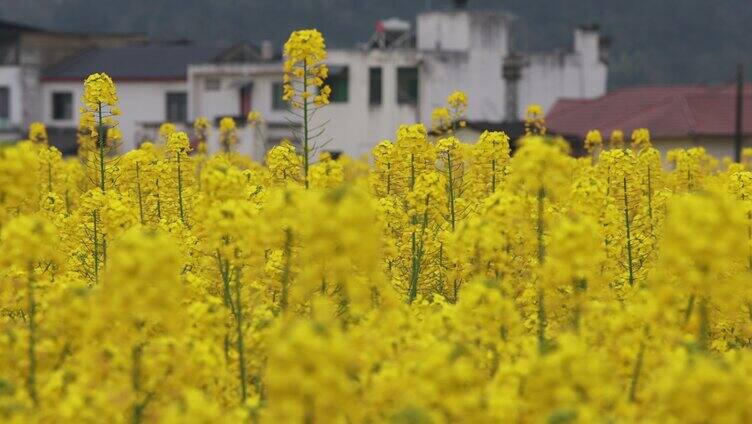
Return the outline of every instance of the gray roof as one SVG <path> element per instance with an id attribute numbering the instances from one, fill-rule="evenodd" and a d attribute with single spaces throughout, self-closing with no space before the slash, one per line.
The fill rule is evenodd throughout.
<path id="1" fill-rule="evenodd" d="M 43 78 L 50 79 L 82 79 L 94 72 L 105 72 L 114 79 L 186 79 L 188 65 L 193 64 L 214 62 L 221 59 L 223 53 L 228 50 L 228 46 L 199 45 L 189 44 L 164 44 L 148 44 L 123 47 L 99 48 L 85 51 L 48 68 L 43 73 Z"/>
<path id="2" fill-rule="evenodd" d="M 19 32 L 23 31 L 30 32 L 40 32 L 44 31 L 40 28 L 25 24 L 17 22 L 6 21 L 4 20 L 0 20 L 0 31 L 7 32 L 11 31 L 14 32 Z"/>

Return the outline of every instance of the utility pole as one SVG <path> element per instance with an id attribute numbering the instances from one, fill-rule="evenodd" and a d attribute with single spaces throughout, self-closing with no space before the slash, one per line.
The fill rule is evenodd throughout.
<path id="1" fill-rule="evenodd" d="M 734 144 L 735 162 L 741 162 L 741 158 L 743 138 L 743 120 L 744 98 L 744 68 L 741 62 L 737 66 L 736 108 L 735 127 L 735 135 Z"/>

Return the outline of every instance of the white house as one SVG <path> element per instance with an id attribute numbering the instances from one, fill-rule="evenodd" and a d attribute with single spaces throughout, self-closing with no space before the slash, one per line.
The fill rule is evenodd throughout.
<path id="1" fill-rule="evenodd" d="M 29 123 L 35 121 L 44 119 L 42 112 L 43 100 L 41 90 L 41 78 L 43 70 L 59 62 L 86 50 L 122 46 L 146 41 L 145 36 L 138 34 L 110 34 L 78 33 L 53 31 L 15 23 L 0 21 L 0 140 L 14 140 L 22 137 Z"/>
<path id="2" fill-rule="evenodd" d="M 189 119 L 187 112 L 188 93 L 187 68 L 194 62 L 218 60 L 227 48 L 219 46 L 202 46 L 180 43 L 169 43 L 159 44 L 148 44 L 87 50 L 45 70 L 42 75 L 42 117 L 47 126 L 69 142 L 74 139 L 79 120 L 84 78 L 92 72 L 105 72 L 116 81 L 120 108 L 122 113 L 118 120 L 123 137 L 121 150 L 131 150 L 146 140 L 155 140 L 157 131 L 161 123 L 170 121 L 186 130 Z"/>
<path id="3" fill-rule="evenodd" d="M 453 90 L 465 90 L 469 95 L 468 128 L 479 131 L 519 120 L 527 104 L 538 103 L 548 109 L 560 98 L 590 99 L 606 93 L 607 77 L 606 46 L 596 27 L 583 27 L 574 31 L 573 48 L 542 54 L 527 54 L 516 51 L 510 41 L 512 17 L 500 12 L 457 10 L 429 11 L 417 15 L 416 25 L 395 18 L 380 22 L 372 39 L 350 49 L 330 49 L 327 61 L 330 70 L 331 104 L 316 114 L 316 123 L 327 123 L 326 132 L 318 141 L 323 149 L 359 156 L 368 152 L 380 140 L 390 138 L 401 123 L 421 122 L 429 125 L 432 110 L 442 105 Z M 24 78 L 38 85 L 28 114 L 19 114 L 20 90 L 3 91 L 4 79 L 24 80 L 16 69 L 0 67 L 0 118 L 25 126 L 32 117 L 47 123 L 53 141 L 70 151 L 74 149 L 83 79 L 92 72 L 108 72 L 117 83 L 121 109 L 120 125 L 123 136 L 122 149 L 132 149 L 145 139 L 154 140 L 160 122 L 170 121 L 187 130 L 196 117 L 206 117 L 216 125 L 223 116 L 235 117 L 241 132 L 241 149 L 259 159 L 269 147 L 290 136 L 296 123 L 282 99 L 282 60 L 280 52 L 266 41 L 259 47 L 250 45 L 214 46 L 185 43 L 151 43 L 133 39 L 76 52 Z M 262 112 L 265 124 L 255 128 L 243 127 L 248 111 Z"/>
<path id="4" fill-rule="evenodd" d="M 318 142 L 327 142 L 325 149 L 357 156 L 367 153 L 379 140 L 392 138 L 395 130 L 401 123 L 420 122 L 429 124 L 433 109 L 445 104 L 447 96 L 454 90 L 464 90 L 469 97 L 468 121 L 479 131 L 486 127 L 496 127 L 503 121 L 517 121 L 529 103 L 537 103 L 548 109 L 560 98 L 592 99 L 606 93 L 608 72 L 605 43 L 596 27 L 582 27 L 575 30 L 572 50 L 530 55 L 515 52 L 510 44 L 511 18 L 505 13 L 458 10 L 430 11 L 418 15 L 415 31 L 408 22 L 395 19 L 381 21 L 374 36 L 369 42 L 350 49 L 333 49 L 328 52 L 329 78 L 327 82 L 333 89 L 330 105 L 318 112 L 316 123 L 327 123 L 327 131 Z M 262 63 L 216 63 L 189 65 L 189 117 L 243 116 L 251 109 L 261 112 L 266 118 L 269 131 L 251 149 L 260 153 L 291 133 L 288 127 L 291 116 L 281 99 L 282 87 L 281 63 L 271 59 L 267 46 L 261 49 Z"/>

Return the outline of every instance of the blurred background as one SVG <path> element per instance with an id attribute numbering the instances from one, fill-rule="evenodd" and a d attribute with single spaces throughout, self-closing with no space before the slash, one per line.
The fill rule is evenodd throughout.
<path id="1" fill-rule="evenodd" d="M 613 40 L 609 83 L 611 87 L 651 83 L 719 82 L 733 78 L 736 61 L 749 61 L 752 42 L 749 32 L 752 21 L 752 4 L 747 0 L 645 0 L 635 1 L 601 0 L 471 0 L 467 6 L 471 9 L 493 9 L 506 11 L 517 16 L 514 24 L 515 44 L 524 50 L 549 50 L 563 45 L 569 37 L 572 28 L 583 23 L 598 23 Z M 345 47 L 370 37 L 375 20 L 395 16 L 412 21 L 421 10 L 448 8 L 452 2 L 448 0 L 101 0 L 0 0 L 0 19 L 14 21 L 66 31 L 89 31 L 144 32 L 153 37 L 167 39 L 185 38 L 225 42 L 270 39 L 280 44 L 292 30 L 303 27 L 321 28 L 332 47 Z"/>
<path id="2" fill-rule="evenodd" d="M 588 130 L 599 129 L 606 139 L 612 131 L 649 128 L 659 150 L 700 145 L 719 157 L 739 155 L 742 148 L 751 144 L 745 128 L 752 128 L 752 107 L 744 107 L 752 95 L 743 83 L 752 48 L 752 6 L 748 0 L 652 0 L 630 1 L 578 0 L 210 0 L 0 0 L 0 140 L 22 137 L 29 122 L 44 121 L 56 145 L 67 154 L 75 151 L 80 83 L 89 73 L 105 71 L 118 83 L 123 117 L 120 122 L 125 150 L 157 138 L 159 124 L 168 120 L 187 130 L 194 119 L 204 116 L 214 123 L 229 115 L 244 127 L 248 113 L 257 110 L 265 119 L 248 130 L 247 153 L 258 158 L 290 133 L 281 94 L 281 47 L 292 30 L 317 27 L 328 40 L 332 103 L 322 115 L 328 125 L 329 148 L 333 153 L 366 154 L 380 139 L 391 138 L 397 125 L 410 121 L 431 125 L 433 109 L 442 106 L 452 89 L 466 90 L 470 100 L 463 137 L 470 140 L 485 130 L 503 130 L 513 138 L 521 134 L 527 105 L 540 104 L 545 111 L 549 132 L 567 137 L 579 154 Z"/>

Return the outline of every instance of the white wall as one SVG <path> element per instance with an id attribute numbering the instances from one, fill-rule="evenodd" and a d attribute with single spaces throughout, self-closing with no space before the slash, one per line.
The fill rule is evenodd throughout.
<path id="1" fill-rule="evenodd" d="M 348 101 L 341 103 L 334 102 L 314 114 L 312 126 L 327 123 L 326 132 L 317 140 L 322 150 L 340 151 L 353 156 L 367 154 L 373 146 L 381 140 L 393 138 L 398 124 L 415 122 L 419 119 L 415 105 L 397 105 L 397 68 L 418 66 L 418 59 L 413 51 L 395 51 L 329 50 L 327 62 L 330 67 L 347 66 L 349 74 Z M 274 134 L 266 133 L 269 138 L 277 138 L 283 135 L 292 139 L 292 131 L 284 129 L 291 119 L 295 122 L 301 120 L 287 111 L 273 109 L 273 84 L 282 82 L 281 65 L 253 65 L 214 64 L 191 66 L 189 73 L 189 85 L 192 89 L 189 99 L 191 119 L 202 115 L 214 122 L 217 117 L 240 115 L 239 89 L 244 84 L 253 82 L 252 109 L 261 113 L 268 124 L 277 128 Z M 372 65 L 382 67 L 382 104 L 378 106 L 369 106 L 369 69 Z M 206 90 L 206 78 L 220 78 L 220 90 Z M 255 152 L 263 149 L 253 145 L 248 147 Z M 211 147 L 215 150 L 218 146 L 215 136 Z M 247 140 L 252 137 L 247 129 L 243 134 L 248 133 Z M 240 150 L 248 149 L 241 143 Z M 254 153 L 254 157 L 260 158 L 260 153 Z"/>
<path id="2" fill-rule="evenodd" d="M 349 70 L 349 97 L 347 103 L 333 103 L 315 114 L 314 125 L 328 122 L 326 132 L 319 141 L 332 140 L 324 149 L 341 151 L 353 156 L 367 154 L 381 139 L 392 139 L 399 124 L 419 122 L 429 125 L 432 109 L 445 105 L 447 96 L 455 90 L 464 90 L 469 96 L 468 120 L 501 122 L 505 117 L 505 82 L 502 75 L 503 60 L 510 54 L 510 35 L 509 18 L 503 14 L 491 12 L 450 11 L 424 13 L 417 17 L 417 48 L 392 48 L 383 50 L 331 49 L 327 61 L 330 66 L 347 66 Z M 120 118 L 124 149 L 134 148 L 139 140 L 140 128 L 144 123 L 157 124 L 166 119 L 166 93 L 172 91 L 188 91 L 187 113 L 190 121 L 202 116 L 214 123 L 223 116 L 241 117 L 240 88 L 246 84 L 253 83 L 251 109 L 261 112 L 270 127 L 264 136 L 276 140 L 284 135 L 293 136 L 286 128 L 289 119 L 298 120 L 287 111 L 273 109 L 272 84 L 282 81 L 282 67 L 280 61 L 255 64 L 198 64 L 189 66 L 187 81 L 169 82 L 116 82 L 123 114 Z M 527 56 L 529 63 L 523 70 L 519 96 L 520 117 L 529 103 L 541 103 L 547 110 L 560 97 L 589 98 L 604 94 L 606 87 L 607 68 L 599 59 L 599 35 L 593 31 L 577 30 L 573 52 Z M 78 122 L 82 82 L 43 82 L 41 111 L 48 125 L 75 128 Z M 415 105 L 398 105 L 397 100 L 397 71 L 398 67 L 417 67 L 419 71 L 419 102 Z M 55 91 L 71 91 L 74 98 L 73 119 L 61 122 L 52 121 L 51 93 Z M 382 105 L 369 105 L 369 67 L 382 67 Z M 267 145 L 252 142 L 254 131 L 241 127 L 239 149 L 260 159 Z M 214 127 L 210 144 L 213 151 L 218 148 L 218 130 Z M 207 89 L 206 79 L 219 79 L 219 88 Z"/>
<path id="3" fill-rule="evenodd" d="M 240 90 L 243 85 L 252 83 L 251 110 L 260 112 L 268 124 L 282 125 L 287 123 L 286 118 L 290 116 L 283 110 L 274 110 L 273 105 L 273 83 L 282 83 L 282 68 L 280 63 L 273 64 L 199 64 L 190 66 L 188 72 L 188 85 L 190 89 L 188 101 L 188 114 L 191 121 L 199 117 L 205 117 L 213 124 L 220 118 L 227 116 L 241 118 L 242 125 L 246 117 L 241 117 Z M 262 160 L 266 147 L 263 141 L 258 139 L 259 133 L 254 129 L 240 127 L 238 134 L 240 139 L 238 151 L 251 155 L 255 160 Z M 215 126 L 210 133 L 209 148 L 212 152 L 220 149 L 218 130 Z M 208 89 L 206 83 L 207 79 L 219 80 L 218 89 Z M 262 136 L 270 134 L 266 129 L 261 128 Z M 271 137 L 277 138 L 277 134 L 272 134 Z M 285 134 L 289 139 L 293 136 Z"/>
<path id="4" fill-rule="evenodd" d="M 578 29 L 574 35 L 575 39 L 573 52 L 557 52 L 531 55 L 527 57 L 528 65 L 523 68 L 519 88 L 518 116 L 523 117 L 528 104 L 536 103 L 541 105 L 547 112 L 559 98 L 575 98 L 584 99 L 597 97 L 606 93 L 607 87 L 608 66 L 600 61 L 600 51 L 599 44 L 600 36 L 597 32 Z"/>
<path id="5" fill-rule="evenodd" d="M 404 123 L 412 123 L 419 120 L 418 112 L 415 105 L 397 103 L 397 74 L 400 67 L 418 67 L 418 59 L 412 50 L 393 50 L 389 51 L 371 50 L 367 51 L 353 50 L 334 50 L 329 53 L 327 62 L 331 66 L 349 66 L 349 95 L 347 103 L 331 103 L 319 112 L 315 119 L 320 123 L 329 122 L 326 132 L 322 137 L 322 141 L 331 140 L 325 149 L 340 151 L 352 156 L 368 154 L 374 145 L 385 139 L 393 139 L 398 126 Z M 369 105 L 369 67 L 382 67 L 382 105 Z"/>
<path id="6" fill-rule="evenodd" d="M 187 85 L 184 81 L 140 82 L 116 82 L 119 104 L 122 114 L 118 117 L 119 127 L 123 135 L 121 150 L 126 151 L 135 148 L 140 141 L 140 136 L 144 134 L 140 129 L 143 124 L 158 124 L 166 121 L 166 93 L 171 92 L 187 92 Z M 77 128 L 80 117 L 81 99 L 83 88 L 83 80 L 81 83 L 73 82 L 44 82 L 42 90 L 42 107 L 44 122 L 50 127 L 58 127 Z M 54 120 L 52 112 L 52 96 L 53 92 L 71 92 L 73 96 L 73 115 L 71 120 Z"/>
<path id="7" fill-rule="evenodd" d="M 479 121 L 500 121 L 505 117 L 504 108 L 505 86 L 502 74 L 503 58 L 509 54 L 509 18 L 504 14 L 492 12 L 480 12 L 447 11 L 445 12 L 431 12 L 419 15 L 417 25 L 418 46 L 422 59 L 421 105 L 420 110 L 421 120 L 429 125 L 431 112 L 437 107 L 445 106 L 447 95 L 456 90 L 465 91 L 469 96 L 468 119 Z"/>
<path id="8" fill-rule="evenodd" d="M 0 131 L 19 130 L 23 133 L 25 130 L 23 120 L 23 105 L 22 86 L 22 69 L 18 66 L 0 66 L 0 86 L 7 86 L 9 89 L 9 95 L 10 119 L 6 122 L 0 122 Z"/>
<path id="9" fill-rule="evenodd" d="M 466 51 L 469 47 L 471 42 L 470 25 L 470 18 L 469 14 L 449 11 L 434 11 L 421 14 L 417 17 L 417 46 L 419 50 Z"/>

